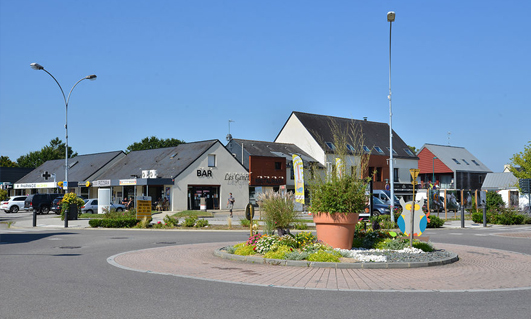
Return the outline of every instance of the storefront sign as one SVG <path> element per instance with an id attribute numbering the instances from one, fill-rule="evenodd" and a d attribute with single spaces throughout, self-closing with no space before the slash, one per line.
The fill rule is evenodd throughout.
<path id="1" fill-rule="evenodd" d="M 57 184 L 53 182 L 48 182 L 50 183 L 25 183 L 15 184 L 15 189 L 24 189 L 43 188 L 56 188 L 57 186 Z"/>
<path id="2" fill-rule="evenodd" d="M 210 170 L 197 170 L 197 177 L 213 177 L 212 175 L 212 171 Z"/>
<path id="3" fill-rule="evenodd" d="M 106 187 L 111 185 L 111 180 L 95 180 L 97 181 L 93 181 L 92 185 L 94 186 L 92 187 Z"/>
<path id="4" fill-rule="evenodd" d="M 119 180 L 119 185 L 125 186 L 128 185 L 135 185 L 137 184 L 137 180 L 135 179 L 122 179 L 124 180 Z"/>
<path id="5" fill-rule="evenodd" d="M 138 196 L 136 202 L 136 210 L 137 214 L 136 219 L 141 219 L 146 218 L 151 219 L 152 216 L 151 211 L 152 208 L 151 203 L 151 197 L 147 196 Z"/>
<path id="6" fill-rule="evenodd" d="M 248 181 L 249 179 L 249 174 L 247 173 L 226 173 L 225 178 L 225 180 L 230 181 Z"/>

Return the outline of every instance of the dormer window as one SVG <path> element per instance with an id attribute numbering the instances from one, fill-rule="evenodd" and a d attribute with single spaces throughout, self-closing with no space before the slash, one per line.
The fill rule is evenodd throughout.
<path id="1" fill-rule="evenodd" d="M 409 156 L 413 157 L 415 156 L 413 152 L 412 153 L 411 149 L 407 148 L 404 148 L 404 150 Z"/>
<path id="2" fill-rule="evenodd" d="M 461 164 L 457 159 L 453 158 L 452 159 L 455 163 L 460 165 Z"/>
<path id="3" fill-rule="evenodd" d="M 467 165 L 471 165 L 464 159 L 461 160 Z"/>
<path id="4" fill-rule="evenodd" d="M 364 152 L 369 153 L 371 152 L 369 148 L 365 145 L 362 146 L 362 147 L 364 151 Z"/>
<path id="5" fill-rule="evenodd" d="M 384 151 L 378 146 L 374 146 L 374 148 L 378 153 L 383 154 L 384 154 Z"/>
<path id="6" fill-rule="evenodd" d="M 325 143 L 329 150 L 335 152 L 336 150 L 336 149 L 335 145 L 331 142 L 325 142 Z"/>
<path id="7" fill-rule="evenodd" d="M 392 153 L 393 151 L 393 155 L 397 155 L 397 153 L 393 148 Z M 387 150 L 390 151 L 390 149 L 391 148 L 387 147 Z"/>
<path id="8" fill-rule="evenodd" d="M 478 164 L 475 160 L 471 160 L 475 165 L 480 166 L 480 164 Z"/>
<path id="9" fill-rule="evenodd" d="M 348 150 L 349 151 L 353 153 L 355 153 L 355 150 L 353 146 L 348 143 L 347 142 L 346 146 Z"/>

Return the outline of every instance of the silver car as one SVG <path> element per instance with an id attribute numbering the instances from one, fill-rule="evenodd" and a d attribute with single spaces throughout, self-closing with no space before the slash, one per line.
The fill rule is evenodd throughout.
<path id="1" fill-rule="evenodd" d="M 27 196 L 13 196 L 8 199 L 9 200 L 1 201 L 0 204 L 0 209 L 4 210 L 7 213 L 16 213 L 21 210 L 25 210 L 24 205 L 24 200 L 25 202 Z"/>
<path id="2" fill-rule="evenodd" d="M 85 200 L 85 203 L 83 207 L 82 205 L 81 212 L 83 213 L 87 213 L 91 214 L 98 213 L 98 200 L 99 199 L 95 198 L 93 199 L 89 199 Z M 117 211 L 118 212 L 124 211 L 125 210 L 125 206 L 121 204 L 118 204 L 110 203 L 110 207 L 111 211 L 113 209 Z"/>

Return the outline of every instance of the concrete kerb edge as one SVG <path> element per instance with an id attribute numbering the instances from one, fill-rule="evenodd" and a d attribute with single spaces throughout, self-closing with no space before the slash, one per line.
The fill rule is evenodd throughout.
<path id="1" fill-rule="evenodd" d="M 347 269 L 388 269 L 411 268 L 415 268 L 436 266 L 440 266 L 456 262 L 460 259 L 457 254 L 450 252 L 450 256 L 442 259 L 426 262 L 414 262 L 380 263 L 374 262 L 368 263 L 364 262 L 356 263 L 316 262 L 289 260 L 270 259 L 252 256 L 243 256 L 231 254 L 223 250 L 226 247 L 222 247 L 215 250 L 213 254 L 218 257 L 229 260 L 257 264 L 265 264 L 282 266 L 303 267 L 324 268 Z"/>

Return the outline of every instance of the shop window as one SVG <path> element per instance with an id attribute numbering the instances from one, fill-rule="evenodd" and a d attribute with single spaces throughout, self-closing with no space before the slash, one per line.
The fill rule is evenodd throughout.
<path id="1" fill-rule="evenodd" d="M 216 165 L 216 155 L 214 154 L 209 154 L 208 157 L 208 167 L 215 167 Z"/>
<path id="2" fill-rule="evenodd" d="M 282 168 L 281 162 L 275 162 L 275 169 L 277 170 L 281 170 Z"/>

